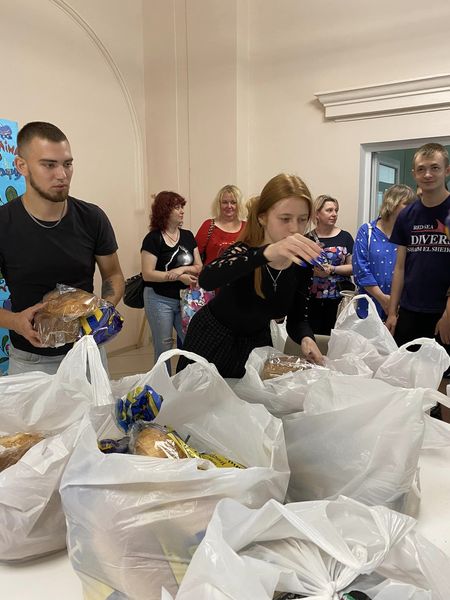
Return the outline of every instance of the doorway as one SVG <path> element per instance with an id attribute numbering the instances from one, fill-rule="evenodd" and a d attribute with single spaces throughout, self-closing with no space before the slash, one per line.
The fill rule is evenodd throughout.
<path id="1" fill-rule="evenodd" d="M 360 188 L 358 211 L 358 226 L 363 223 L 374 219 L 378 216 L 384 192 L 390 186 L 398 183 L 408 185 L 415 191 L 416 185 L 411 172 L 412 160 L 416 150 L 426 143 L 435 142 L 442 144 L 450 154 L 450 136 L 440 138 L 405 140 L 361 145 Z"/>

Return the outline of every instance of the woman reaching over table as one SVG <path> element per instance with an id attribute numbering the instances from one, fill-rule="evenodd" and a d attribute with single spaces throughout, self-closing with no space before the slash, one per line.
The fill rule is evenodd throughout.
<path id="1" fill-rule="evenodd" d="M 242 199 L 242 194 L 239 188 L 234 185 L 225 185 L 219 191 L 213 203 L 212 212 L 213 218 L 207 220 L 202 224 L 195 237 L 198 245 L 199 251 L 204 263 L 207 264 L 222 254 L 224 250 L 236 241 L 245 224 L 243 217 L 244 209 Z"/>
<path id="2" fill-rule="evenodd" d="M 245 372 L 245 364 L 250 353 L 256 347 L 271 345 L 270 320 L 287 317 L 287 331 L 291 338 L 301 345 L 302 352 L 311 361 L 321 363 L 323 358 L 315 342 L 313 334 L 307 320 L 308 292 L 312 275 L 312 264 L 318 264 L 322 261 L 321 248 L 303 235 L 310 218 L 312 210 L 311 194 L 305 184 L 298 176 L 281 174 L 271 179 L 250 206 L 248 220 L 238 242 L 230 247 L 217 259 L 205 266 L 199 277 L 199 284 L 206 289 L 220 288 L 220 293 L 194 315 L 185 338 L 184 349 L 198 354 L 214 364 L 223 377 L 235 378 L 242 377 Z M 180 357 L 177 370 L 184 368 L 189 361 L 184 357 Z"/>

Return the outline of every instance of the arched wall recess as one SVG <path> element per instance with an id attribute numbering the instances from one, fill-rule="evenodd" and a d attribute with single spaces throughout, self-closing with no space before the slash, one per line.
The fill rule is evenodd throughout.
<path id="1" fill-rule="evenodd" d="M 450 74 L 442 74 L 434 76 L 392 82 L 352 89 L 314 93 L 316 97 L 325 108 L 325 116 L 326 120 L 343 121 L 372 118 L 450 109 Z"/>
<path id="2" fill-rule="evenodd" d="M 145 210 L 144 195 L 144 176 L 143 139 L 142 134 L 133 100 L 122 75 L 112 56 L 95 32 L 83 18 L 80 14 L 73 9 L 68 3 L 63 0 L 50 0 L 51 3 L 61 10 L 70 18 L 86 33 L 93 44 L 102 56 L 113 74 L 119 86 L 124 98 L 129 114 L 132 126 L 134 145 L 134 175 L 133 182 L 136 202 L 135 205 L 136 210 L 141 211 Z"/>

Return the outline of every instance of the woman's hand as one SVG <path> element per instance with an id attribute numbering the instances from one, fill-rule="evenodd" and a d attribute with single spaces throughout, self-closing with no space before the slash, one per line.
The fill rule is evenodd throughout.
<path id="1" fill-rule="evenodd" d="M 333 272 L 333 266 L 328 263 L 324 263 L 322 266 L 314 268 L 314 276 L 316 276 L 322 278 L 326 278 L 330 276 Z"/>
<path id="2" fill-rule="evenodd" d="M 383 293 L 379 300 L 381 306 L 386 315 L 387 315 L 389 310 L 390 296 Z"/>
<path id="3" fill-rule="evenodd" d="M 318 347 L 316 343 L 313 339 L 308 337 L 304 337 L 301 342 L 301 349 L 304 356 L 308 360 L 314 363 L 322 366 L 324 362 L 324 358 Z"/>
<path id="4" fill-rule="evenodd" d="M 179 277 L 179 281 L 188 286 L 192 286 L 192 287 L 196 286 L 198 281 L 198 277 L 195 276 L 188 273 L 185 273 Z"/>
<path id="5" fill-rule="evenodd" d="M 264 255 L 269 262 L 273 262 L 287 259 L 293 263 L 300 264 L 302 260 L 311 263 L 322 255 L 322 248 L 312 240 L 300 234 L 294 234 L 274 243 L 268 245 L 264 251 Z"/>
<path id="6" fill-rule="evenodd" d="M 186 274 L 192 275 L 196 277 L 201 272 L 201 267 L 197 265 L 191 265 L 189 266 L 182 266 L 171 270 L 167 272 L 167 281 L 181 280 L 181 277 Z"/>

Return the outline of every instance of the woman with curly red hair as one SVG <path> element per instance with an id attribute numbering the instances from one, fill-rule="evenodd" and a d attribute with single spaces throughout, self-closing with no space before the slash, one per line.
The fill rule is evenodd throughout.
<path id="1" fill-rule="evenodd" d="M 179 294 L 180 290 L 196 283 L 202 264 L 194 236 L 191 231 L 180 228 L 183 222 L 185 199 L 175 192 L 163 191 L 155 196 L 151 214 L 150 231 L 143 240 L 141 250 L 141 267 L 144 284 L 144 302 L 145 310 L 152 334 L 155 362 L 163 352 L 172 348 L 174 327 L 178 337 L 183 343 L 184 335 L 182 331 Z"/>

